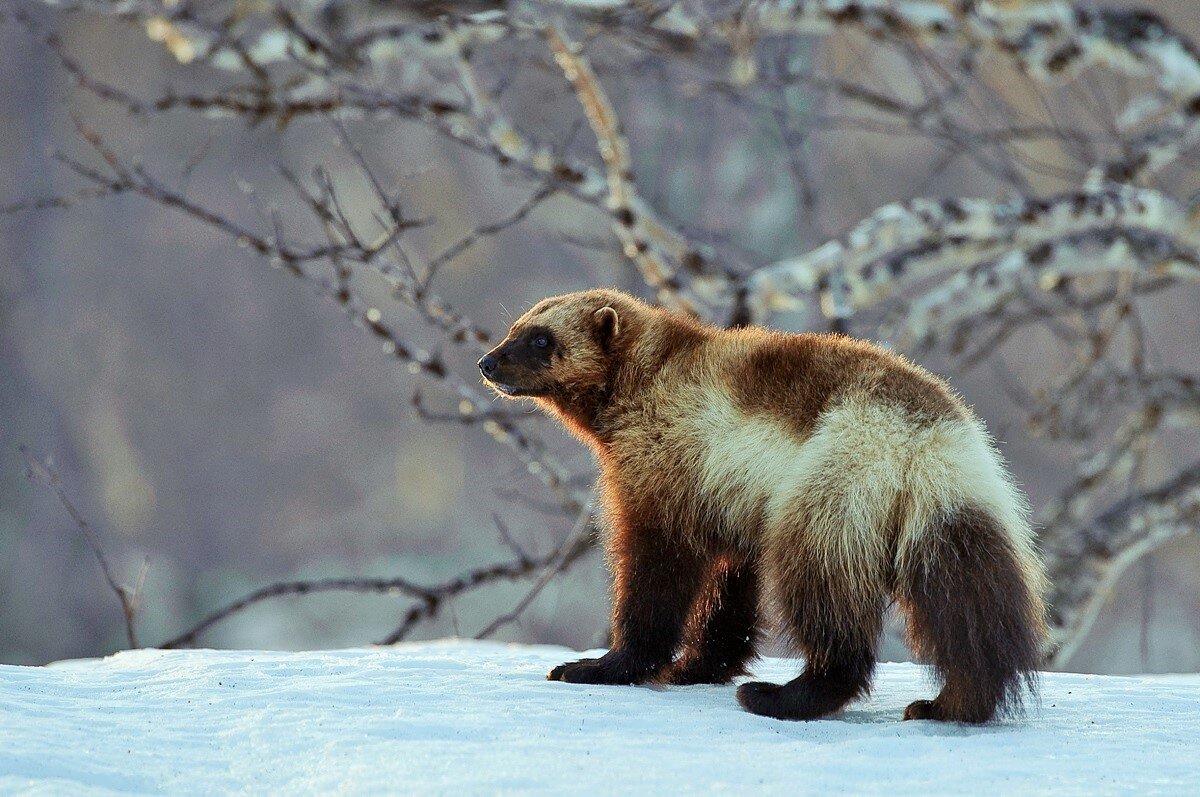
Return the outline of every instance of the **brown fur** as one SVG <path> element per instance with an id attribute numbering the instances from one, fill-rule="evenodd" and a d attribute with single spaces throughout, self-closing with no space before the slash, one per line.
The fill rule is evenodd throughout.
<path id="1" fill-rule="evenodd" d="M 1044 636 L 1043 576 L 1020 501 L 978 420 L 943 381 L 904 359 L 870 344 L 837 335 L 789 335 L 758 329 L 723 330 L 653 308 L 621 293 L 599 290 L 546 299 L 520 318 L 500 345 L 479 363 L 488 381 L 505 395 L 532 398 L 592 448 L 599 460 L 613 588 L 613 647 L 605 657 L 560 665 L 549 678 L 584 683 L 724 683 L 745 672 L 761 622 L 758 597 L 764 589 L 785 630 L 806 659 L 805 671 L 788 685 L 743 683 L 738 698 L 751 712 L 806 720 L 828 714 L 868 691 L 884 609 L 894 599 L 906 610 L 914 649 L 933 663 L 945 687 L 936 700 L 914 702 L 905 717 L 982 722 L 1017 703 L 1036 666 Z"/>
<path id="2" fill-rule="evenodd" d="M 962 407 L 946 385 L 899 357 L 885 352 L 865 342 L 837 335 L 789 335 L 750 329 L 741 332 L 753 343 L 742 362 L 736 364 L 729 375 L 728 384 L 740 407 L 748 413 L 762 413 L 787 422 L 799 436 L 807 436 L 821 413 L 841 396 L 852 391 L 868 392 L 916 416 L 932 419 L 956 416 Z"/>

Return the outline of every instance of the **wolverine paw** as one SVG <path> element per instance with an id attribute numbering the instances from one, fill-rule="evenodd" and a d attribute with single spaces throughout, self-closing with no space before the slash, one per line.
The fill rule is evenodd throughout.
<path id="1" fill-rule="evenodd" d="M 905 710 L 903 716 L 903 721 L 912 720 L 940 720 L 942 717 L 937 705 L 934 700 L 917 700 L 908 705 Z"/>
<path id="2" fill-rule="evenodd" d="M 704 672 L 682 670 L 669 672 L 659 679 L 661 683 L 668 685 L 686 686 L 693 685 L 723 685 L 731 683 L 734 676 Z"/>
<path id="3" fill-rule="evenodd" d="M 779 691 L 781 685 L 765 682 L 746 682 L 739 686 L 736 693 L 737 700 L 746 710 L 758 715 L 774 716 L 775 693 Z"/>
<path id="4" fill-rule="evenodd" d="M 583 660 L 563 664 L 553 668 L 547 676 L 547 680 L 581 684 L 616 685 L 632 685 L 642 683 L 649 679 L 650 673 L 646 668 L 635 666 L 631 660 L 620 654 L 609 653 L 600 658 Z"/>
<path id="5" fill-rule="evenodd" d="M 576 679 L 584 677 L 585 673 L 595 670 L 597 664 L 600 660 L 594 658 L 565 663 L 555 667 L 547 674 L 547 680 L 577 683 L 589 683 L 590 681 Z"/>
<path id="6" fill-rule="evenodd" d="M 903 715 L 903 720 L 932 720 L 946 722 L 955 722 L 967 724 L 985 724 L 993 718 L 995 708 L 988 704 L 947 705 L 942 698 L 931 700 L 917 700 L 907 706 Z"/>
<path id="7" fill-rule="evenodd" d="M 776 684 L 764 682 L 747 682 L 738 687 L 737 696 L 739 703 L 751 713 L 783 720 L 804 721 L 820 719 L 839 710 L 850 699 L 844 694 L 833 693 L 800 679 L 784 684 Z"/>

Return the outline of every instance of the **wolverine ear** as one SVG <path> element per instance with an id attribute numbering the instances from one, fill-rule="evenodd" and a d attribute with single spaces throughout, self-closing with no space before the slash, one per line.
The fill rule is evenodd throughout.
<path id="1" fill-rule="evenodd" d="M 612 306 L 606 306 L 596 310 L 593 314 L 596 338 L 602 347 L 606 347 L 618 336 L 620 326 L 618 314 Z"/>

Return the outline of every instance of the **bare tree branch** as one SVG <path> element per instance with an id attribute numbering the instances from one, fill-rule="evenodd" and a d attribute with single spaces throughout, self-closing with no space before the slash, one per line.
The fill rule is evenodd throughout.
<path id="1" fill-rule="evenodd" d="M 1122 575 L 1130 565 L 1165 544 L 1186 535 L 1195 534 L 1200 525 L 1200 462 L 1193 462 L 1171 481 L 1153 490 L 1124 499 L 1074 535 L 1063 535 L 1057 545 L 1049 551 L 1050 573 L 1053 590 L 1051 601 L 1057 615 L 1055 649 L 1050 659 L 1051 666 L 1064 667 L 1079 648 Z"/>
<path id="2" fill-rule="evenodd" d="M 503 627 L 517 620 L 548 584 L 562 573 L 578 555 L 587 550 L 594 532 L 594 517 L 592 508 L 588 505 L 580 514 L 572 531 L 550 556 L 542 570 L 541 574 L 531 587 L 510 611 L 495 618 L 476 634 L 476 639 L 484 639 L 490 637 Z"/>

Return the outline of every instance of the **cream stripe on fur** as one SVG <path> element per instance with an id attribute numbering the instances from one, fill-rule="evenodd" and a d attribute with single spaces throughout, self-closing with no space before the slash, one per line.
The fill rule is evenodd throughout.
<path id="1" fill-rule="evenodd" d="M 873 403 L 866 396 L 843 403 L 822 416 L 812 436 L 803 441 L 779 422 L 763 417 L 747 417 L 734 406 L 724 392 L 713 390 L 703 397 L 690 430 L 703 444 L 701 487 L 710 503 L 737 519 L 763 510 L 765 539 L 747 542 L 786 550 L 789 543 L 820 548 L 831 571 L 869 592 L 879 590 L 888 571 L 906 570 L 912 557 L 922 556 L 922 541 L 940 518 L 968 505 L 984 509 L 1001 523 L 1033 587 L 1041 586 L 1041 572 L 1023 499 L 1013 484 L 996 449 L 979 421 L 951 419 L 921 425 L 898 409 Z M 895 561 L 887 560 L 897 520 L 899 524 Z"/>

